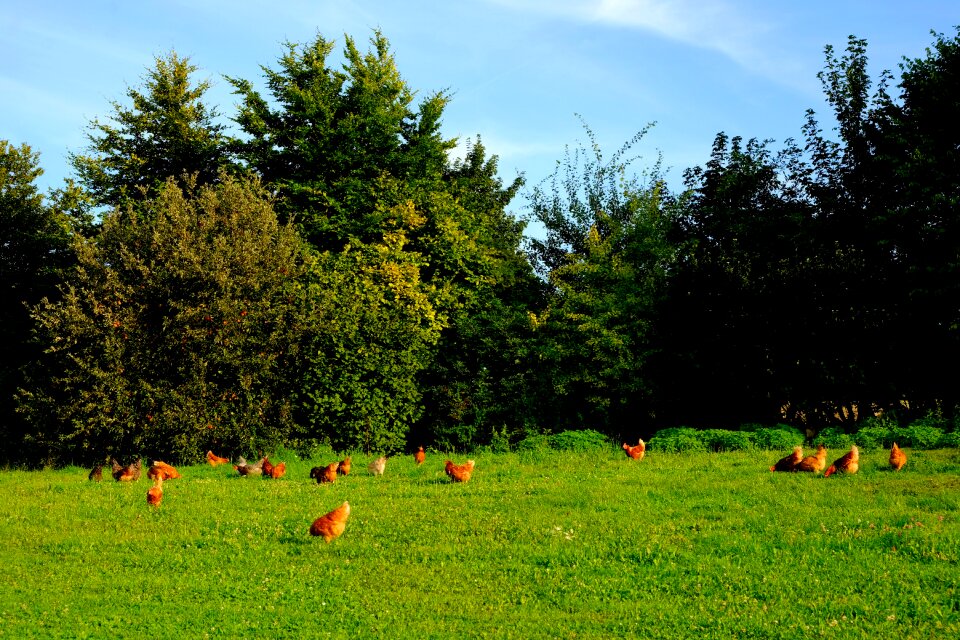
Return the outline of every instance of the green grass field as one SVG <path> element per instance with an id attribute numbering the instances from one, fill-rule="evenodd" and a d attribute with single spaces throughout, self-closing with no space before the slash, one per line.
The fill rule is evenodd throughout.
<path id="1" fill-rule="evenodd" d="M 86 469 L 0 472 L 1 556 L 5 579 L 0 587 L 0 637 L 25 638 L 381 637 L 386 638 L 956 638 L 960 630 L 960 451 L 907 451 L 910 460 L 902 473 L 888 471 L 885 451 L 864 452 L 859 475 L 827 478 L 767 471 L 782 452 L 666 455 L 651 452 L 638 464 L 613 448 L 601 454 L 479 454 L 470 484 L 451 484 L 442 472 L 444 457 L 431 454 L 419 469 L 410 457 L 390 459 L 384 477 L 372 477 L 365 467 L 373 456 L 354 455 L 354 473 L 332 485 L 317 485 L 307 477 L 311 466 L 336 460 L 334 454 L 308 462 L 286 457 L 288 472 L 283 479 L 241 478 L 228 466 L 179 468 L 184 478 L 164 483 L 164 502 L 156 512 L 146 504 L 147 477 L 134 484 L 88 482 Z M 343 536 L 329 544 L 307 535 L 311 521 L 349 499 L 353 511 Z"/>

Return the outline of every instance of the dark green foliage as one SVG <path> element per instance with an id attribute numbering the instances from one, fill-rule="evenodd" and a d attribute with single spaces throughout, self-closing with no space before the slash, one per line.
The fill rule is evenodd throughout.
<path id="1" fill-rule="evenodd" d="M 517 443 L 514 447 L 514 451 L 529 453 L 544 453 L 548 451 L 590 453 L 609 452 L 617 447 L 605 434 L 589 429 L 568 430 L 553 434 L 541 434 L 528 436 Z"/>
<path id="2" fill-rule="evenodd" d="M 419 266 L 414 254 L 404 251 L 405 236 L 400 231 L 387 237 L 382 244 L 370 245 L 356 244 L 343 253 L 323 253 L 309 272 L 306 294 L 313 312 L 312 329 L 304 344 L 305 372 L 299 386 L 298 418 L 310 437 L 326 440 L 339 450 L 357 449 L 393 453 L 404 450 L 407 432 L 423 411 L 417 376 L 425 367 L 441 326 L 427 286 L 419 278 Z"/>
<path id="3" fill-rule="evenodd" d="M 286 440 L 292 434 L 291 387 L 299 369 L 297 348 L 309 323 L 302 285 L 306 255 L 293 227 L 278 225 L 268 197 L 258 185 L 221 176 L 219 187 L 166 184 L 155 199 L 144 201 L 145 215 L 132 208 L 107 215 L 96 238 L 75 240 L 79 264 L 66 283 L 61 300 L 46 302 L 33 309 L 39 337 L 48 350 L 22 393 L 23 407 L 32 424 L 31 442 L 48 460 L 85 462 L 143 454 L 167 460 L 196 461 L 210 448 L 227 454 L 246 453 Z"/>
<path id="4" fill-rule="evenodd" d="M 655 167 L 644 184 L 626 176 L 625 152 L 643 135 L 642 131 L 607 162 L 595 141 L 589 152 L 580 148 L 553 177 L 551 193 L 536 187 L 530 198 L 534 216 L 547 228 L 546 240 L 531 240 L 532 258 L 553 289 L 547 310 L 533 317 L 542 373 L 551 382 L 551 413 L 542 416 L 550 428 L 588 427 L 610 434 L 641 428 L 650 419 L 652 382 L 647 361 L 658 346 L 653 339 L 657 310 L 677 251 L 667 238 L 674 223 L 675 205 Z"/>
<path id="5" fill-rule="evenodd" d="M 659 400 L 659 414 L 668 421 L 690 424 L 717 425 L 772 421 L 786 403 L 798 404 L 809 392 L 819 401 L 820 391 L 812 389 L 824 363 L 810 360 L 825 347 L 817 344 L 820 335 L 810 333 L 808 314 L 815 308 L 813 299 L 820 277 L 809 235 L 812 211 L 794 182 L 784 177 L 799 160 L 796 151 L 773 155 L 766 143 L 721 135 L 717 135 L 709 163 L 686 171 L 685 177 L 690 193 L 674 238 L 680 247 L 678 264 L 671 278 L 661 320 L 665 354 L 657 359 L 663 393 Z"/>
<path id="6" fill-rule="evenodd" d="M 89 145 L 87 154 L 71 154 L 71 160 L 81 183 L 99 205 L 118 206 L 128 198 L 141 199 L 154 197 L 167 179 L 192 175 L 199 185 L 219 180 L 220 172 L 233 164 L 227 151 L 223 125 L 217 122 L 219 114 L 201 101 L 210 86 L 209 80 L 193 84 L 190 77 L 197 69 L 188 59 L 171 51 L 166 57 L 156 57 L 154 67 L 146 73 L 143 90 L 127 89 L 130 107 L 114 101 L 112 122 L 92 121 L 87 137 Z"/>
<path id="7" fill-rule="evenodd" d="M 856 444 L 863 449 L 867 450 L 876 449 L 889 449 L 896 440 L 896 429 L 878 420 L 866 420 L 863 424 L 857 431 L 855 437 Z"/>
<path id="8" fill-rule="evenodd" d="M 345 37 L 345 63 L 339 71 L 328 61 L 335 44 L 320 36 L 305 46 L 288 42 L 278 70 L 263 68 L 272 99 L 264 99 L 248 80 L 229 78 L 243 102 L 236 120 L 246 136 L 233 142 L 241 157 L 268 183 L 280 191 L 279 212 L 296 219 L 305 238 L 317 248 L 339 250 L 352 238 L 366 242 L 377 241 L 385 223 L 381 215 L 417 191 L 417 181 L 437 179 L 446 163 L 446 153 L 455 144 L 439 136 L 439 119 L 449 98 L 442 92 L 430 95 L 414 108 L 414 93 L 398 73 L 387 39 L 379 32 L 374 33 L 371 50 L 362 54 L 351 37 Z M 384 190 L 383 182 L 395 183 Z"/>
<path id="9" fill-rule="evenodd" d="M 590 429 L 565 431 L 551 435 L 547 438 L 552 449 L 560 451 L 591 452 L 605 451 L 610 449 L 613 445 L 608 437 L 601 433 Z"/>
<path id="10" fill-rule="evenodd" d="M 685 427 L 674 427 L 657 431 L 648 443 L 648 449 L 655 452 L 682 453 L 702 452 L 707 451 L 707 446 L 696 429 Z"/>
<path id="11" fill-rule="evenodd" d="M 329 61 L 334 44 L 320 37 L 304 47 L 290 43 L 276 70 L 264 70 L 272 101 L 265 100 L 247 80 L 230 79 L 243 101 L 237 120 L 247 137 L 235 142 L 241 156 L 280 194 L 279 209 L 297 223 L 305 238 L 319 250 L 331 253 L 327 263 L 352 274 L 363 267 L 355 257 L 336 257 L 362 246 L 383 246 L 388 237 L 401 233 L 404 241 L 391 250 L 398 263 L 412 265 L 410 287 L 427 296 L 430 318 L 418 325 L 416 318 L 427 306 L 405 311 L 390 307 L 406 319 L 383 320 L 406 328 L 380 335 L 375 314 L 385 307 L 375 304 L 363 306 L 348 287 L 342 313 L 357 320 L 345 341 L 356 346 L 350 357 L 333 361 L 354 363 L 344 371 L 321 364 L 336 348 L 321 345 L 314 361 L 316 370 L 305 378 L 304 398 L 310 398 L 307 422 L 343 445 L 395 449 L 412 422 L 416 422 L 409 441 L 453 449 L 491 441 L 494 425 L 508 425 L 511 433 L 520 432 L 531 414 L 525 331 L 530 328 L 527 313 L 538 292 L 537 282 L 519 247 L 524 227 L 504 211 L 522 182 L 518 179 L 505 187 L 497 176 L 496 158 L 488 158 L 481 143 L 469 145 L 466 159 L 449 164 L 446 154 L 455 144 L 439 135 L 440 119 L 449 97 L 439 91 L 413 107 L 414 94 L 398 72 L 386 38 L 375 31 L 368 53 L 361 53 L 352 39 L 346 37 L 342 70 L 334 70 Z M 367 399 L 368 387 L 384 390 Z M 418 389 L 410 380 L 419 375 Z"/>
<path id="12" fill-rule="evenodd" d="M 70 246 L 70 236 L 74 228 L 73 220 L 54 203 L 46 203 L 34 183 L 42 173 L 37 155 L 25 144 L 17 147 L 5 140 L 0 140 L 0 435 L 8 442 L 0 454 L 0 462 L 25 462 L 35 453 L 23 449 L 23 433 L 30 428 L 15 411 L 15 390 L 23 384 L 21 368 L 37 359 L 42 348 L 30 341 L 31 322 L 28 309 L 45 297 L 54 298 L 63 273 L 74 260 Z"/>
<path id="13" fill-rule="evenodd" d="M 753 434 L 747 432 L 718 429 L 706 429 L 699 432 L 698 437 L 702 440 L 709 451 L 721 452 L 726 451 L 739 451 L 751 449 L 753 445 Z"/>
<path id="14" fill-rule="evenodd" d="M 931 426 L 921 421 L 894 430 L 893 435 L 893 439 L 902 447 L 909 447 L 917 449 L 930 449 L 940 447 L 944 441 L 944 433 L 941 429 Z"/>
<path id="15" fill-rule="evenodd" d="M 535 275 L 520 248 L 524 225 L 507 214 L 506 208 L 523 182 L 519 178 L 506 188 L 497 176 L 497 157 L 486 157 L 482 143 L 469 143 L 465 159 L 455 161 L 445 174 L 445 181 L 458 206 L 458 233 L 471 244 L 457 251 L 463 267 L 445 271 L 454 277 L 452 282 L 459 290 L 460 304 L 449 310 L 450 325 L 444 329 L 430 366 L 420 377 L 424 395 L 424 414 L 411 437 L 411 442 L 431 442 L 441 449 L 461 449 L 490 442 L 499 437 L 514 441 L 523 436 L 538 419 L 538 377 L 535 370 L 537 355 L 529 313 L 544 305 L 544 285 Z"/>
<path id="16" fill-rule="evenodd" d="M 787 450 L 804 442 L 805 436 L 801 430 L 784 424 L 778 424 L 773 427 L 757 427 L 749 430 L 752 442 L 755 447 L 759 449 L 770 450 Z"/>
<path id="17" fill-rule="evenodd" d="M 830 427 L 824 429 L 817 434 L 813 441 L 814 445 L 823 444 L 828 450 L 835 449 L 847 449 L 856 442 L 855 436 L 846 432 L 843 428 L 837 427 Z"/>

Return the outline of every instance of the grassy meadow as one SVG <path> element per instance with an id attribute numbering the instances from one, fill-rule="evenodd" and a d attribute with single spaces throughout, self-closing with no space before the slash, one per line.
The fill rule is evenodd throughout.
<path id="1" fill-rule="evenodd" d="M 317 485 L 308 477 L 311 466 L 337 460 L 332 453 L 307 462 L 276 453 L 270 460 L 288 462 L 287 476 L 278 480 L 239 477 L 230 466 L 180 467 L 183 478 L 164 483 L 164 502 L 156 511 L 146 505 L 147 478 L 132 484 L 87 481 L 87 469 L 0 472 L 0 556 L 5 576 L 0 592 L 0 637 L 33 638 L 379 637 L 390 638 L 960 638 L 960 451 L 906 451 L 910 461 L 899 474 L 886 469 L 886 451 L 864 451 L 859 475 L 830 477 L 768 472 L 769 465 L 787 452 L 649 454 L 638 464 L 613 448 L 600 453 L 477 454 L 474 476 L 468 484 L 450 484 L 443 472 L 444 456 L 432 453 L 421 468 L 409 456 L 390 459 L 384 477 L 372 477 L 365 465 L 374 457 L 355 454 L 352 474 L 331 485 Z M 346 500 L 353 509 L 344 534 L 330 544 L 307 534 L 312 521 Z"/>

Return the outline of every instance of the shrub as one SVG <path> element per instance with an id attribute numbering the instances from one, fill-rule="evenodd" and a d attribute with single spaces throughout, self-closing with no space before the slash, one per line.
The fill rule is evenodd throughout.
<path id="1" fill-rule="evenodd" d="M 649 445 L 649 449 L 661 452 L 703 452 L 707 450 L 706 444 L 699 438 L 697 430 L 685 427 L 678 427 L 676 428 L 670 428 L 659 431 L 651 438 Z"/>
<path id="2" fill-rule="evenodd" d="M 527 453 L 532 453 L 545 452 L 551 449 L 549 436 L 541 434 L 527 436 L 516 444 L 514 448 L 516 452 Z"/>
<path id="3" fill-rule="evenodd" d="M 784 450 L 791 449 L 795 446 L 803 444 L 805 437 L 804 433 L 798 429 L 784 424 L 779 424 L 774 427 L 750 427 L 756 429 L 750 433 L 753 444 L 756 448 L 768 450 Z"/>
<path id="4" fill-rule="evenodd" d="M 611 441 L 603 434 L 593 430 L 587 429 L 583 430 L 569 430 L 548 436 L 548 442 L 550 447 L 555 450 L 562 451 L 591 452 L 589 451 L 607 450 L 611 448 Z"/>
<path id="5" fill-rule="evenodd" d="M 939 444 L 940 447 L 951 448 L 960 448 L 960 431 L 954 431 L 949 433 L 944 434 Z"/>
<path id="6" fill-rule="evenodd" d="M 885 448 L 889 448 L 894 441 L 894 431 L 897 425 L 896 419 L 885 416 L 879 417 L 870 417 L 863 421 L 854 438 L 858 446 L 868 449 Z"/>
<path id="7" fill-rule="evenodd" d="M 823 429 L 814 440 L 814 444 L 822 444 L 829 449 L 843 449 L 848 448 L 854 444 L 854 437 L 846 433 L 841 427 L 831 427 Z"/>
<path id="8" fill-rule="evenodd" d="M 937 427 L 929 426 L 922 421 L 918 421 L 906 427 L 899 428 L 894 431 L 894 440 L 901 446 L 910 447 L 920 449 L 928 449 L 935 448 L 940 445 L 944 435 L 943 430 Z"/>
<path id="9" fill-rule="evenodd" d="M 734 431 L 722 429 L 707 429 L 699 432 L 698 437 L 704 444 L 708 450 L 720 452 L 725 451 L 737 451 L 751 449 L 753 446 L 752 434 L 742 431 Z"/>

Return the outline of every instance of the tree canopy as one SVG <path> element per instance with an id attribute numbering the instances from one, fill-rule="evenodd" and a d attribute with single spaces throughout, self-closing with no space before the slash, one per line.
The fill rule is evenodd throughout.
<path id="1" fill-rule="evenodd" d="M 927 55 L 871 77 L 865 40 L 851 36 L 843 53 L 826 46 L 822 80 L 830 127 L 809 109 L 796 140 L 775 141 L 718 133 L 706 162 L 686 169 L 681 189 L 670 189 L 658 158 L 637 170 L 632 150 L 651 124 L 607 157 L 584 121 L 587 142 L 568 149 L 554 174 L 525 192 L 529 214 L 545 231 L 528 238 L 525 220 L 509 210 L 525 185 L 524 174 L 506 182 L 479 136 L 465 142 L 463 157 L 452 156 L 458 141 L 442 134 L 450 91 L 421 94 L 405 82 L 385 35 L 375 30 L 365 51 L 346 35 L 342 47 L 320 35 L 307 44 L 286 43 L 276 67 L 263 67 L 263 93 L 250 79 L 227 78 L 240 100 L 231 128 L 204 99 L 211 82 L 194 80 L 197 68 L 174 52 L 158 58 L 124 104 L 112 102 L 110 120 L 90 123 L 87 150 L 71 157 L 77 178 L 47 195 L 38 192 L 39 158 L 26 146 L 0 141 L 0 281 L 4 298 L 2 396 L 5 433 L 23 449 L 9 457 L 38 465 L 136 454 L 191 461 L 208 449 L 248 455 L 280 444 L 308 451 L 315 445 L 393 453 L 423 445 L 446 449 L 508 445 L 534 433 L 593 428 L 612 438 L 646 437 L 662 426 L 724 427 L 779 421 L 815 429 L 884 412 L 958 421 L 960 396 L 943 372 L 960 356 L 960 102 L 960 36 L 936 34 Z"/>

